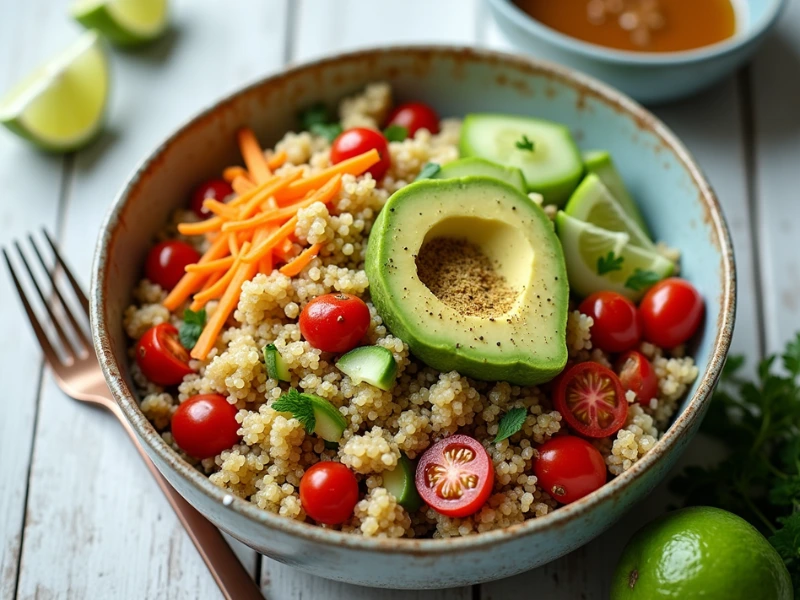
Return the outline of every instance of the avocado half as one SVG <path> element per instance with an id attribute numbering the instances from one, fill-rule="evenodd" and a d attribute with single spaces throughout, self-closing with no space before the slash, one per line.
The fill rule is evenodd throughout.
<path id="1" fill-rule="evenodd" d="M 370 233 L 366 263 L 372 301 L 390 331 L 408 344 L 413 354 L 428 365 L 441 371 L 455 370 L 474 379 L 507 381 L 519 385 L 532 385 L 548 381 L 562 371 L 567 361 L 566 334 L 569 287 L 563 253 L 552 224 L 540 207 L 511 185 L 490 177 L 471 176 L 456 179 L 419 181 L 404 187 L 391 197 L 380 213 Z M 438 298 L 420 278 L 417 259 L 425 245 L 441 239 L 464 244 L 481 252 L 504 282 L 505 301 L 497 312 L 474 311 L 470 303 Z M 485 289 L 476 281 L 470 290 L 461 294 L 486 294 Z M 486 306 L 489 296 L 479 296 L 475 305 Z"/>

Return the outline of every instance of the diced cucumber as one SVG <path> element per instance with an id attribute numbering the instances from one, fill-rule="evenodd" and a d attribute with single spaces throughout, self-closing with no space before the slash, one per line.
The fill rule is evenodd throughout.
<path id="1" fill-rule="evenodd" d="M 635 200 L 630 195 L 620 174 L 616 168 L 609 152 L 604 150 L 592 150 L 584 153 L 583 157 L 586 168 L 589 173 L 593 173 L 599 177 L 623 209 L 639 226 L 648 236 L 653 238 Z"/>
<path id="2" fill-rule="evenodd" d="M 520 168 L 504 166 L 483 158 L 473 156 L 459 159 L 443 165 L 434 178 L 439 179 L 446 179 L 477 175 L 492 177 L 508 183 L 522 192 L 527 193 L 526 183 Z"/>
<path id="3" fill-rule="evenodd" d="M 330 402 L 323 398 L 310 394 L 302 394 L 310 399 L 315 419 L 314 433 L 321 438 L 329 442 L 339 442 L 347 426 L 347 422 L 343 415 Z"/>
<path id="4" fill-rule="evenodd" d="M 589 173 L 572 195 L 564 210 L 570 216 L 585 221 L 603 229 L 629 234 L 630 243 L 650 251 L 656 248 L 647 235 L 638 225 L 623 209 L 597 175 Z"/>
<path id="5" fill-rule="evenodd" d="M 398 503 L 410 513 L 417 511 L 422 506 L 422 500 L 416 488 L 415 479 L 415 464 L 402 452 L 397 465 L 392 471 L 383 472 L 383 486 L 397 499 Z"/>
<path id="6" fill-rule="evenodd" d="M 291 376 L 286 363 L 274 344 L 269 344 L 264 347 L 263 351 L 267 373 L 269 377 L 280 381 L 287 382 L 291 381 Z"/>
<path id="7" fill-rule="evenodd" d="M 555 122 L 520 116 L 481 113 L 467 115 L 461 128 L 460 149 L 461 155 L 465 157 L 477 156 L 508 166 L 517 167 L 522 171 L 528 191 L 542 194 L 548 204 L 563 205 L 578 184 L 584 172 L 583 160 L 568 128 Z"/>
<path id="8" fill-rule="evenodd" d="M 354 383 L 366 382 L 380 389 L 389 391 L 394 384 L 397 370 L 397 366 L 392 353 L 388 349 L 378 346 L 363 346 L 350 351 L 343 355 L 336 363 L 337 368 L 350 377 Z"/>

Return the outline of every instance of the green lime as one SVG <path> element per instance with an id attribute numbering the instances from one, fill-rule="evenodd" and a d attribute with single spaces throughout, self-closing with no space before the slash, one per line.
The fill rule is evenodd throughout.
<path id="1" fill-rule="evenodd" d="M 657 253 L 633 245 L 627 233 L 609 231 L 570 216 L 562 211 L 557 214 L 556 227 L 564 253 L 571 290 L 582 296 L 587 296 L 595 292 L 604 290 L 615 291 L 633 300 L 640 298 L 646 290 L 659 280 L 671 275 L 675 264 Z"/>
<path id="2" fill-rule="evenodd" d="M 58 56 L 35 71 L 0 100 L 0 123 L 16 134 L 31 141 L 43 149 L 55 151 L 67 151 L 79 148 L 92 139 L 103 126 L 109 86 L 109 69 L 104 47 L 96 32 L 87 32 L 76 42 Z"/>
<path id="3" fill-rule="evenodd" d="M 132 46 L 148 42 L 160 36 L 168 26 L 168 13 L 167 0 L 78 0 L 71 6 L 71 14 L 76 20 L 89 29 L 95 29 L 117 45 Z"/>
<path id="4" fill-rule="evenodd" d="M 651 522 L 636 533 L 625 549 L 612 579 L 610 600 L 654 600 L 661 599 L 700 600 L 792 600 L 793 594 L 790 576 L 779 554 L 756 529 L 742 518 L 723 510 L 710 507 L 692 507 L 673 512 Z"/>

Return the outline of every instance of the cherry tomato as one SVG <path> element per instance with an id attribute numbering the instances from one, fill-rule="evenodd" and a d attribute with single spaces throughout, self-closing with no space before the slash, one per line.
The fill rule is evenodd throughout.
<path id="1" fill-rule="evenodd" d="M 534 472 L 541 487 L 557 501 L 563 504 L 571 503 L 602 487 L 606 483 L 607 473 L 604 459 L 598 450 L 588 442 L 576 436 L 565 435 L 553 438 L 538 448 L 538 455 L 533 464 Z"/>
<path id="2" fill-rule="evenodd" d="M 697 289 L 687 281 L 679 278 L 668 278 L 654 285 L 645 295 L 640 305 L 640 309 L 644 328 L 644 339 L 663 348 L 673 348 L 689 340 L 696 332 L 702 322 L 704 311 L 704 301 Z"/>
<path id="3" fill-rule="evenodd" d="M 240 437 L 237 432 L 240 426 L 236 419 L 237 409 L 220 394 L 200 394 L 192 397 L 182 403 L 172 416 L 171 429 L 173 437 L 178 446 L 188 454 L 199 459 L 211 458 L 239 443 Z"/>
<path id="4" fill-rule="evenodd" d="M 579 308 L 580 312 L 593 318 L 594 323 L 591 329 L 591 341 L 594 346 L 604 351 L 613 353 L 626 351 L 638 345 L 641 339 L 642 331 L 641 319 L 635 305 L 629 300 L 620 294 L 609 291 L 602 291 L 591 295 L 582 302 Z"/>
<path id="5" fill-rule="evenodd" d="M 210 217 L 211 213 L 203 206 L 204 199 L 214 199 L 223 202 L 229 195 L 233 194 L 233 189 L 229 183 L 220 179 L 212 179 L 202 183 L 196 187 L 192 194 L 191 203 L 191 208 L 199 217 L 204 219 Z"/>
<path id="6" fill-rule="evenodd" d="M 356 347 L 367 331 L 370 321 L 369 309 L 363 301 L 355 296 L 343 293 L 332 293 L 316 297 L 305 306 L 299 318 L 299 327 L 304 338 L 314 347 L 327 352 L 344 353 Z"/>
<path id="7" fill-rule="evenodd" d="M 628 405 L 620 380 L 613 371 L 595 362 L 583 362 L 571 367 L 561 379 L 555 395 L 554 406 L 573 430 L 586 437 L 595 438 L 607 437 L 618 431 L 624 424 L 627 417 Z"/>
<path id="8" fill-rule="evenodd" d="M 443 439 L 428 448 L 418 462 L 415 477 L 416 488 L 423 500 L 432 508 L 443 515 L 453 517 L 465 517 L 478 511 L 485 503 L 491 494 L 494 481 L 494 469 L 492 461 L 484 447 L 475 438 L 458 434 Z"/>
<path id="9" fill-rule="evenodd" d="M 159 285 L 166 290 L 170 290 L 175 287 L 185 273 L 185 267 L 200 260 L 201 254 L 188 244 L 177 240 L 170 240 L 158 243 L 150 250 L 145 263 L 145 275 L 150 281 Z"/>
<path id="10" fill-rule="evenodd" d="M 391 165 L 391 159 L 387 139 L 379 132 L 366 128 L 352 128 L 341 133 L 332 144 L 330 156 L 331 162 L 335 164 L 362 154 L 373 149 L 377 150 L 381 160 L 371 167 L 368 171 L 375 180 L 381 180 Z"/>
<path id="11" fill-rule="evenodd" d="M 420 129 L 427 129 L 430 133 L 435 134 L 439 132 L 439 118 L 436 112 L 429 106 L 420 102 L 409 102 L 398 106 L 391 112 L 388 118 L 386 126 L 401 126 L 407 129 L 409 137 L 414 137 L 415 133 Z"/>
<path id="12" fill-rule="evenodd" d="M 301 503 L 306 513 L 317 522 L 332 525 L 341 524 L 348 520 L 352 514 L 358 499 L 358 485 L 355 475 L 343 464 L 330 461 L 324 461 L 315 464 L 306 470 L 300 482 L 300 487 L 299 491 Z"/>
<path id="13" fill-rule="evenodd" d="M 652 365 L 648 359 L 638 351 L 629 351 L 621 356 L 617 361 L 616 368 L 623 389 L 633 391 L 636 395 L 638 402 L 645 404 L 658 395 L 658 379 Z"/>
<path id="14" fill-rule="evenodd" d="M 145 377 L 155 384 L 162 386 L 178 385 L 185 376 L 194 372 L 188 363 L 190 359 L 189 353 L 180 343 L 177 329 L 169 323 L 163 323 L 150 328 L 138 341 L 136 349 L 136 361 Z"/>

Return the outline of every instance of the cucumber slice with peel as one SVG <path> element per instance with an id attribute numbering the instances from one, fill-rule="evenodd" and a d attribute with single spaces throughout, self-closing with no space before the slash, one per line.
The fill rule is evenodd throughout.
<path id="1" fill-rule="evenodd" d="M 387 391 L 391 390 L 395 381 L 397 370 L 397 365 L 393 355 L 389 350 L 380 346 L 363 346 L 352 350 L 343 355 L 336 363 L 337 368 L 350 377 L 355 384 L 365 382 L 378 388 Z"/>
<path id="2" fill-rule="evenodd" d="M 347 421 L 334 405 L 327 400 L 316 395 L 300 392 L 292 387 L 270 406 L 278 412 L 290 414 L 304 425 L 307 433 L 313 433 L 328 442 L 339 442 L 347 425 Z"/>
<path id="3" fill-rule="evenodd" d="M 285 361 L 274 344 L 267 344 L 263 350 L 264 357 L 267 373 L 270 378 L 285 382 L 291 381 L 291 374 Z"/>
<path id="4" fill-rule="evenodd" d="M 635 201 L 630 195 L 620 174 L 617 169 L 609 152 L 604 150 L 594 150 L 583 153 L 583 158 L 587 171 L 593 173 L 599 177 L 623 209 L 637 224 L 645 234 L 652 238 L 650 231 Z"/>
<path id="5" fill-rule="evenodd" d="M 507 183 L 518 189 L 523 193 L 528 193 L 524 177 L 521 170 L 516 167 L 507 167 L 483 158 L 473 156 L 459 159 L 443 165 L 433 179 L 446 179 L 457 178 L 474 175 L 481 175 L 495 178 Z"/>
<path id="6" fill-rule="evenodd" d="M 398 503 L 410 513 L 417 511 L 422 505 L 422 500 L 416 488 L 415 479 L 415 464 L 402 452 L 397 465 L 392 471 L 382 473 L 383 481 L 383 486 L 397 499 Z"/>

